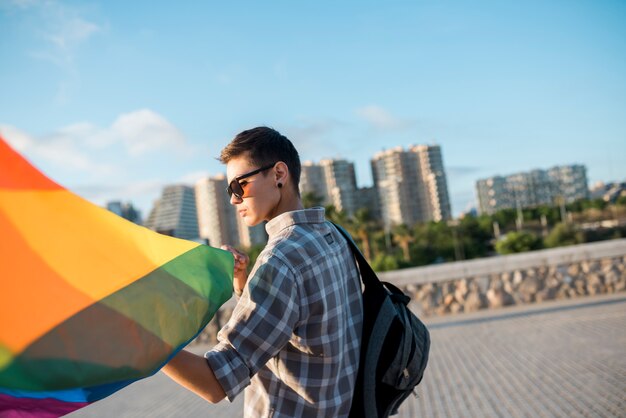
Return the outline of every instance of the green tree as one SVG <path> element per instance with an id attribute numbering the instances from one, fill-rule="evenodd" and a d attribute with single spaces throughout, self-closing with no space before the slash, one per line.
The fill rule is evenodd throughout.
<path id="1" fill-rule="evenodd" d="M 336 224 L 346 227 L 348 222 L 348 217 L 344 211 L 338 211 L 335 206 L 331 204 L 325 207 L 325 212 L 327 219 Z"/>
<path id="2" fill-rule="evenodd" d="M 323 198 L 313 192 L 307 192 L 302 195 L 302 203 L 305 208 L 309 208 L 314 207 L 321 206 L 323 202 Z"/>
<path id="3" fill-rule="evenodd" d="M 415 239 L 409 229 L 405 224 L 393 226 L 393 239 L 396 244 L 399 245 L 402 250 L 403 256 L 403 260 L 406 262 L 410 262 L 410 257 L 409 246 Z"/>
<path id="4" fill-rule="evenodd" d="M 502 209 L 495 212 L 492 216 L 492 220 L 498 222 L 502 230 L 512 229 L 515 228 L 515 223 L 517 216 L 517 209 Z"/>
<path id="5" fill-rule="evenodd" d="M 497 242 L 495 247 L 497 252 L 500 254 L 507 254 L 518 253 L 540 249 L 542 245 L 541 239 L 532 233 L 521 231 L 523 232 L 509 232 L 504 238 Z"/>
<path id="6" fill-rule="evenodd" d="M 353 235 L 358 239 L 362 247 L 364 257 L 369 261 L 372 259 L 372 255 L 370 243 L 370 230 L 375 229 L 375 223 L 371 217 L 369 209 L 365 208 L 359 208 L 356 212 L 348 224 L 348 228 Z"/>
<path id="7" fill-rule="evenodd" d="M 487 216 L 476 217 L 471 215 L 467 215 L 460 219 L 458 230 L 459 229 L 460 244 L 466 259 L 470 259 L 474 258 L 487 256 L 493 249 L 492 241 L 493 235 L 492 231 L 493 225 L 491 219 Z"/>
<path id="8" fill-rule="evenodd" d="M 376 271 L 386 271 L 395 270 L 399 268 L 399 264 L 397 258 L 389 254 L 379 253 L 374 259 L 371 264 L 372 268 Z"/>
<path id="9" fill-rule="evenodd" d="M 558 223 L 552 230 L 544 240 L 544 245 L 549 248 L 578 244 L 584 242 L 584 238 L 583 234 L 575 229 L 573 225 L 562 223 Z"/>

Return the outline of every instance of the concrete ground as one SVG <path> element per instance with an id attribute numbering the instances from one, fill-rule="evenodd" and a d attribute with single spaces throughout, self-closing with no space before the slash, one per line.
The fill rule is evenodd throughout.
<path id="1" fill-rule="evenodd" d="M 399 417 L 626 417 L 626 293 L 616 295 L 582 298 L 436 318 L 427 321 L 431 334 L 431 356 L 424 380 L 417 389 L 417 397 L 411 396 L 402 406 Z M 69 415 L 73 417 L 192 417 L 203 416 L 231 418 L 242 417 L 242 395 L 232 404 L 224 401 L 217 405 L 210 405 L 174 383 L 160 372 L 152 377 L 136 383 L 102 401 Z M 201 353 L 205 348 L 194 347 Z"/>

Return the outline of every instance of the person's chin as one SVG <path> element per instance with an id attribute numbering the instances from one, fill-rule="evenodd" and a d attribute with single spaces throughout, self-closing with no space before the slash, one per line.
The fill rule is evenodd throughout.
<path id="1" fill-rule="evenodd" d="M 253 227 L 259 224 L 260 222 L 260 220 L 255 217 L 249 216 L 244 216 L 244 220 L 245 224 L 249 227 Z"/>

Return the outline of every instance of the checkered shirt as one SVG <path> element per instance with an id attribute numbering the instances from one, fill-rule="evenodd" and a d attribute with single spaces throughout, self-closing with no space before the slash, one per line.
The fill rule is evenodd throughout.
<path id="1" fill-rule="evenodd" d="M 325 221 L 323 208 L 314 208 L 281 214 L 266 224 L 269 242 L 258 258 L 230 320 L 218 333 L 218 344 L 204 355 L 230 401 L 245 389 L 244 417 L 348 417 L 359 361 L 362 321 L 363 314 L 360 278 L 349 246 L 333 225 Z"/>

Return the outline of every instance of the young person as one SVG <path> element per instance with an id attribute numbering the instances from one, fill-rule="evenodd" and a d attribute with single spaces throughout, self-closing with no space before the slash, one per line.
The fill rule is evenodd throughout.
<path id="1" fill-rule="evenodd" d="M 234 290 L 240 297 L 229 321 L 218 333 L 218 344 L 202 357 L 183 350 L 164 367 L 164 372 L 177 382 L 215 404 L 226 397 L 231 401 L 241 392 L 245 392 L 244 417 L 348 417 L 358 368 L 363 313 L 360 278 L 349 246 L 334 226 L 325 220 L 323 208 L 303 209 L 298 186 L 301 168 L 298 152 L 287 138 L 271 128 L 257 127 L 240 133 L 222 150 L 220 160 L 226 164 L 231 203 L 249 227 L 267 220 L 268 243 L 257 259 L 250 275 L 246 276 L 248 260 L 245 255 L 231 248 L 235 259 Z"/>

